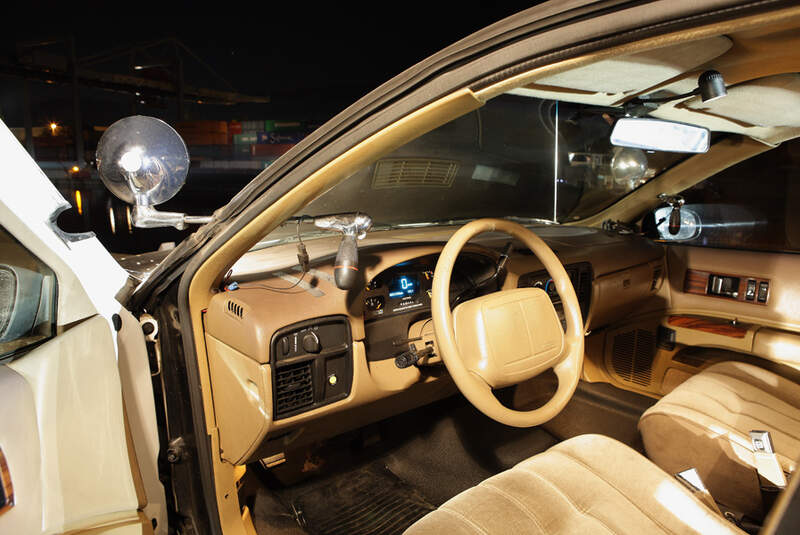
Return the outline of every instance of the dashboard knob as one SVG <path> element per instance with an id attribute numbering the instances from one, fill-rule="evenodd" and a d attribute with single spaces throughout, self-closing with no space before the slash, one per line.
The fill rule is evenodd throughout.
<path id="1" fill-rule="evenodd" d="M 321 346 L 320 341 L 316 333 L 312 332 L 307 332 L 302 339 L 302 346 L 304 350 L 308 353 L 319 353 L 321 350 Z"/>

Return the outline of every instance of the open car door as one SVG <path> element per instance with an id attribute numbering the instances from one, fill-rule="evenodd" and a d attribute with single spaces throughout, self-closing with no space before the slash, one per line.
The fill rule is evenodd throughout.
<path id="1" fill-rule="evenodd" d="M 9 130 L 0 121 L 0 154 L 3 164 L 0 192 L 0 441 L 0 534 L 86 533 L 140 534 L 166 531 L 163 490 L 158 483 L 155 460 L 158 450 L 152 387 L 142 331 L 136 319 L 113 298 L 127 280 L 127 275 L 93 235 L 67 235 L 58 230 L 53 222 L 58 214 L 69 206 Z"/>

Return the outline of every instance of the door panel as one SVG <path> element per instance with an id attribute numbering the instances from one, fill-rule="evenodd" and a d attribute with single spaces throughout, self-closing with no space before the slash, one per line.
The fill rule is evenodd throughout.
<path id="1" fill-rule="evenodd" d="M 677 314 L 696 314 L 731 319 L 736 318 L 742 322 L 800 332 L 800 254 L 759 252 L 672 245 L 668 245 L 666 249 L 669 278 L 671 311 Z M 688 270 L 736 275 L 747 278 L 770 279 L 769 299 L 765 305 L 749 302 L 737 301 L 729 298 L 688 293 L 684 289 Z"/>
<path id="2" fill-rule="evenodd" d="M 612 382 L 619 387 L 656 397 L 666 394 L 689 377 L 715 362 L 727 359 L 747 360 L 792 378 L 800 368 L 800 254 L 758 252 L 676 245 L 668 244 L 666 248 L 668 282 L 661 291 L 666 307 L 659 310 L 648 308 L 590 336 L 587 341 L 587 363 L 584 374 L 586 379 Z M 763 303 L 705 294 L 709 273 L 739 276 L 743 279 L 769 280 L 768 302 Z M 705 273 L 705 279 L 699 282 L 696 272 Z M 664 336 L 671 331 L 675 334 L 671 340 Z M 698 351 L 701 347 L 714 351 Z M 702 293 L 693 293 L 702 288 Z"/>
<path id="3" fill-rule="evenodd" d="M 3 409 L 15 413 L 16 425 L 9 425 L 4 418 L 0 431 L 0 444 L 4 449 L 15 490 L 16 502 L 25 506 L 16 506 L 0 517 L 0 531 L 7 533 L 54 533 L 87 528 L 104 523 L 138 519 L 136 492 L 132 480 L 123 422 L 116 416 L 122 413 L 122 399 L 115 361 L 106 357 L 114 352 L 113 342 L 105 318 L 95 316 L 72 327 L 62 334 L 3 367 L 2 378 L 13 387 L 13 393 L 3 389 Z M 29 428 L 24 433 L 18 431 L 21 426 Z"/>

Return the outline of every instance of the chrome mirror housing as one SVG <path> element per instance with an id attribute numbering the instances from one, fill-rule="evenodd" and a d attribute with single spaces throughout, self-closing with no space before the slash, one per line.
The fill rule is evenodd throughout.
<path id="1" fill-rule="evenodd" d="M 134 226 L 144 228 L 171 226 L 181 230 L 189 223 L 206 223 L 211 217 L 191 217 L 176 212 L 160 212 L 153 207 L 167 201 L 176 195 L 186 181 L 190 162 L 186 145 L 178 133 L 164 121 L 152 117 L 140 116 L 131 116 L 115 122 L 104 132 L 98 144 L 96 155 L 98 172 L 106 188 L 123 201 L 134 205 L 132 220 Z"/>

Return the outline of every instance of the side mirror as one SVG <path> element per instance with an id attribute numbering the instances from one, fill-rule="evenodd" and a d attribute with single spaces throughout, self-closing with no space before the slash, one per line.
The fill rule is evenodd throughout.
<path id="1" fill-rule="evenodd" d="M 186 227 L 186 223 L 207 223 L 211 217 L 194 217 L 172 212 L 159 212 L 154 206 L 165 202 L 175 196 L 186 181 L 190 162 L 186 145 L 178 133 L 165 122 L 152 117 L 140 116 L 131 116 L 115 122 L 104 132 L 98 144 L 96 155 L 98 171 L 105 186 L 118 198 L 133 205 L 132 220 L 134 226 L 144 228 L 172 226 L 180 230 Z"/>
<path id="2" fill-rule="evenodd" d="M 611 134 L 611 143 L 617 146 L 650 150 L 685 153 L 704 153 L 708 151 L 710 144 L 710 133 L 707 128 L 681 123 L 657 119 L 625 117 L 617 120 Z"/>
<path id="3" fill-rule="evenodd" d="M 700 218 L 696 211 L 682 205 L 676 209 L 674 205 L 658 207 L 653 213 L 655 229 L 657 236 L 650 236 L 660 240 L 671 241 L 687 241 L 695 239 L 699 236 L 702 230 L 702 226 Z"/>

